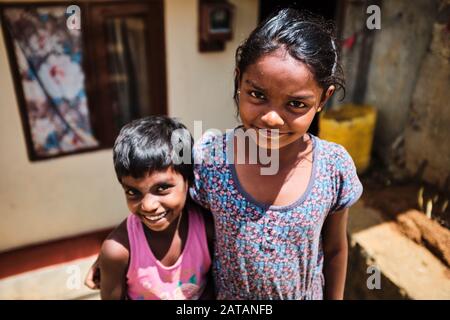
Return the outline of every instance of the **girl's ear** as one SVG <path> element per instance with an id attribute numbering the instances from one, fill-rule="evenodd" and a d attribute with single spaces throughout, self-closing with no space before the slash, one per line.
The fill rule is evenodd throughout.
<path id="1" fill-rule="evenodd" d="M 328 87 L 326 94 L 326 99 L 328 100 L 333 94 L 335 90 L 335 86 L 333 85 L 332 85 Z"/>
<path id="2" fill-rule="evenodd" d="M 318 109 L 317 107 L 317 112 L 320 112 L 328 100 L 333 94 L 335 90 L 335 86 L 333 85 L 332 85 L 328 87 L 328 89 L 324 93 L 322 97 L 322 99 L 320 103 Z"/>
<path id="3" fill-rule="evenodd" d="M 234 73 L 234 97 L 233 97 L 237 106 L 239 106 L 240 87 L 241 83 L 241 76 L 239 68 L 236 67 Z"/>
<path id="4" fill-rule="evenodd" d="M 240 79 L 241 81 L 240 77 L 240 75 L 241 77 L 239 68 L 235 68 L 234 72 L 235 78 L 235 82 L 237 90 L 238 89 L 240 89 Z"/>

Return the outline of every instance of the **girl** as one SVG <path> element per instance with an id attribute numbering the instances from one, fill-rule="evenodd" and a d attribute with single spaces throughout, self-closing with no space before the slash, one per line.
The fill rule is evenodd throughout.
<path id="1" fill-rule="evenodd" d="M 201 297 L 212 297 L 211 282 L 208 277 L 211 263 L 211 259 L 208 247 L 212 247 L 213 226 L 212 219 L 194 204 L 186 204 L 189 181 L 192 181 L 192 165 L 178 161 L 172 147 L 172 136 L 178 133 L 181 142 L 190 149 L 192 145 L 192 138 L 184 126 L 173 119 L 155 116 L 134 121 L 122 128 L 113 148 L 114 165 L 118 179 L 124 190 L 128 207 L 131 213 L 111 234 L 103 244 L 99 258 L 101 298 L 106 299 L 195 299 Z"/>
<path id="2" fill-rule="evenodd" d="M 195 156 L 204 156 L 217 162 L 212 165 L 205 162 L 194 166 L 195 180 L 190 192 L 193 199 L 213 213 L 216 231 L 215 258 L 213 265 L 217 297 L 223 299 L 343 299 L 347 257 L 346 229 L 348 209 L 362 194 L 362 186 L 357 176 L 353 161 L 344 148 L 334 143 L 323 141 L 307 132 L 315 114 L 319 112 L 337 88 L 343 87 L 344 82 L 332 29 L 321 19 L 289 9 L 284 9 L 258 26 L 236 51 L 235 98 L 242 126 L 220 137 L 206 134 L 195 148 Z M 276 175 L 262 175 L 260 170 L 266 167 L 261 159 L 250 152 L 256 148 L 278 156 L 278 171 Z M 243 132 L 252 139 L 245 139 L 245 144 L 239 149 L 238 136 Z M 230 154 L 236 159 L 246 159 L 241 164 L 230 161 Z"/>

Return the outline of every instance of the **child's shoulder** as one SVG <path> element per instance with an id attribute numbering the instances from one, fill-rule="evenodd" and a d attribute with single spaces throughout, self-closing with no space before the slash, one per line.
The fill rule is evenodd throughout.
<path id="1" fill-rule="evenodd" d="M 193 148 L 194 163 L 202 165 L 217 165 L 225 162 L 226 138 L 226 134 L 218 130 L 207 130 L 202 136 L 195 144 Z"/>
<path id="2" fill-rule="evenodd" d="M 327 168 L 327 174 L 336 175 L 341 175 L 344 173 L 348 173 L 356 171 L 355 163 L 353 159 L 345 147 L 337 143 L 321 139 L 315 137 L 318 147 L 318 154 L 319 162 L 323 168 Z"/>
<path id="3" fill-rule="evenodd" d="M 205 131 L 199 141 L 200 141 L 201 144 L 210 144 L 219 141 L 224 137 L 225 133 L 224 133 L 219 130 L 210 129 L 210 130 Z"/>
<path id="4" fill-rule="evenodd" d="M 100 252 L 101 259 L 106 262 L 128 262 L 129 256 L 129 245 L 127 227 L 127 218 L 122 223 L 111 232 L 103 243 Z"/>
<path id="5" fill-rule="evenodd" d="M 201 137 L 198 141 L 195 142 L 194 149 L 194 153 L 198 153 L 199 151 L 203 151 L 202 152 L 215 150 L 218 145 L 223 143 L 226 134 L 225 134 L 218 130 L 207 130 Z"/>
<path id="6" fill-rule="evenodd" d="M 212 213 L 208 210 L 201 206 L 191 199 L 189 199 L 188 204 L 187 204 L 190 211 L 193 211 L 200 215 L 204 222 L 206 227 L 207 228 L 213 225 L 213 218 Z"/>
<path id="7" fill-rule="evenodd" d="M 196 212 L 200 215 L 203 220 L 205 228 L 208 245 L 208 247 L 210 251 L 210 253 L 212 253 L 214 238 L 215 236 L 214 221 L 212 213 L 208 210 L 199 205 L 193 201 L 191 200 L 188 205 L 189 206 L 189 210 L 192 210 Z"/>
<path id="8" fill-rule="evenodd" d="M 336 163 L 349 162 L 353 163 L 352 158 L 348 152 L 345 147 L 337 143 L 325 140 L 315 137 L 315 139 L 320 146 L 319 149 L 322 156 L 329 161 Z"/>

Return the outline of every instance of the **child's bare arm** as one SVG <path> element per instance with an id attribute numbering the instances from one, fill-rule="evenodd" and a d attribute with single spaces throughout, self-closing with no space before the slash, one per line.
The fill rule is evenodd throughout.
<path id="1" fill-rule="evenodd" d="M 94 262 L 90 267 L 85 277 L 84 284 L 89 288 L 93 290 L 100 289 L 100 269 L 99 265 L 100 253 L 99 254 Z M 106 237 L 107 240 L 111 239 L 121 244 L 129 251 L 128 237 L 126 225 L 126 219 Z"/>
<path id="2" fill-rule="evenodd" d="M 102 299 L 124 299 L 126 296 L 126 273 L 128 269 L 129 257 L 129 246 L 126 221 L 126 218 L 118 227 L 111 232 L 103 243 L 99 256 L 89 272 L 92 276 L 92 281 L 95 285 L 94 276 L 97 271 L 99 279 L 97 287 L 100 287 Z M 85 280 L 88 282 L 89 278 Z"/>
<path id="3" fill-rule="evenodd" d="M 100 288 L 101 298 L 104 300 L 114 300 L 125 299 L 126 295 L 126 274 L 128 267 L 128 262 L 129 252 L 123 245 L 112 239 L 108 239 L 103 243 L 99 259 L 99 266 L 101 275 L 100 282 Z"/>
<path id="4" fill-rule="evenodd" d="M 97 258 L 93 264 L 90 267 L 87 274 L 86 275 L 84 283 L 87 287 L 93 290 L 98 289 L 100 289 L 100 281 L 99 260 L 99 256 L 97 256 Z"/>
<path id="5" fill-rule="evenodd" d="M 343 299 L 347 266 L 348 250 L 346 228 L 347 230 L 348 209 L 343 209 L 345 210 L 338 211 L 327 217 L 322 230 L 324 257 L 324 272 L 325 282 L 324 299 L 330 299 L 337 300 Z"/>

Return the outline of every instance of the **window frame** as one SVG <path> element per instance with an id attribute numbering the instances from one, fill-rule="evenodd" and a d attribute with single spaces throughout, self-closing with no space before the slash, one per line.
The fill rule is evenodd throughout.
<path id="1" fill-rule="evenodd" d="M 111 148 L 118 133 L 114 127 L 111 109 L 111 100 L 106 89 L 108 85 L 107 60 L 103 56 L 106 52 L 106 48 L 101 46 L 106 38 L 105 33 L 101 34 L 99 18 L 94 14 L 102 11 L 110 17 L 136 16 L 137 11 L 139 16 L 145 17 L 146 29 L 146 51 L 148 56 L 147 71 L 149 82 L 149 97 L 152 108 L 152 114 L 167 114 L 167 88 L 164 17 L 164 0 L 131 0 L 127 1 L 119 0 L 79 0 L 75 1 L 12 2 L 0 3 L 0 17 L 7 54 L 22 125 L 29 160 L 33 162 L 107 149 Z M 35 153 L 31 135 L 31 130 L 27 115 L 27 106 L 12 38 L 7 29 L 4 14 L 4 9 L 13 8 L 70 6 L 77 5 L 81 8 L 81 20 L 83 60 L 81 65 L 85 75 L 84 84 L 88 102 L 89 118 L 94 137 L 98 140 L 99 146 L 61 153 L 55 155 L 42 156 Z M 153 44 L 158 44 L 156 50 Z M 101 40 L 97 43 L 96 38 Z"/>

